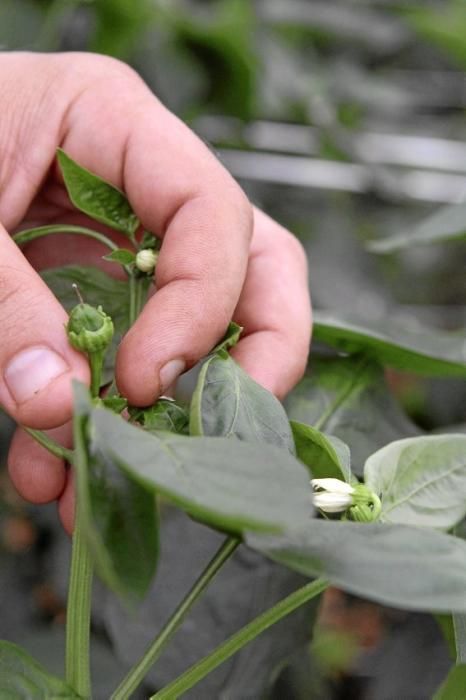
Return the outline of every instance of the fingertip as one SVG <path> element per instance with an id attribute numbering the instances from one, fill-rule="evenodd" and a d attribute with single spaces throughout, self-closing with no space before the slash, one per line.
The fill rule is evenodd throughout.
<path id="1" fill-rule="evenodd" d="M 270 330 L 264 330 L 242 338 L 232 350 L 231 355 L 254 380 L 281 400 L 287 395 L 303 376 L 306 370 L 310 339 L 307 345 L 296 347 L 291 343 L 290 339 L 277 332 Z"/>
<path id="2" fill-rule="evenodd" d="M 63 491 L 66 483 L 66 470 L 63 460 L 49 453 L 22 429 L 18 428 L 15 432 L 10 447 L 8 458 L 8 468 L 11 481 L 17 490 L 24 499 L 36 504 L 45 504 L 57 499 Z"/>
<path id="3" fill-rule="evenodd" d="M 84 357 L 76 353 L 77 357 L 73 359 L 73 365 L 64 365 L 64 371 L 53 378 L 45 385 L 35 390 L 30 397 L 11 406 L 11 402 L 5 402 L 7 410 L 18 423 L 32 428 L 46 430 L 55 428 L 70 420 L 73 412 L 73 390 L 72 386 L 73 380 L 77 380 L 88 386 L 90 382 L 90 373 L 88 364 Z M 26 376 L 24 381 L 31 381 Z"/>

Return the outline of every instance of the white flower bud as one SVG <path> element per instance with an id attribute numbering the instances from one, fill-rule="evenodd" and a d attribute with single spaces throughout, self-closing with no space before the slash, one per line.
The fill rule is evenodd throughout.
<path id="1" fill-rule="evenodd" d="M 158 253 L 152 249 L 143 249 L 137 253 L 135 262 L 138 269 L 143 272 L 147 273 L 151 273 L 154 271 L 158 256 Z"/>
<path id="2" fill-rule="evenodd" d="M 348 494 L 325 492 L 313 493 L 313 502 L 315 507 L 327 513 L 336 513 L 346 511 L 352 504 L 352 496 Z"/>
<path id="3" fill-rule="evenodd" d="M 348 494 L 352 494 L 354 491 L 354 487 L 347 483 L 341 480 L 334 478 L 322 478 L 320 479 L 312 479 L 311 482 L 314 491 L 323 491 L 337 493 Z"/>
<path id="4" fill-rule="evenodd" d="M 353 505 L 353 499 L 354 487 L 347 483 L 338 479 L 332 478 L 323 478 L 321 479 L 312 479 L 311 483 L 313 490 L 313 502 L 316 508 L 328 513 L 334 513 L 343 512 Z"/>

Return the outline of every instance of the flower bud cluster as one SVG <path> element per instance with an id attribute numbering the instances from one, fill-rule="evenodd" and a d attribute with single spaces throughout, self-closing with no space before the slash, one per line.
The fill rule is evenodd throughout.
<path id="1" fill-rule="evenodd" d="M 314 506 L 323 513 L 333 514 L 342 513 L 351 520 L 362 522 L 372 522 L 378 519 L 381 511 L 381 503 L 379 497 L 363 484 L 352 485 L 336 478 L 311 479 L 313 493 L 312 498 Z"/>

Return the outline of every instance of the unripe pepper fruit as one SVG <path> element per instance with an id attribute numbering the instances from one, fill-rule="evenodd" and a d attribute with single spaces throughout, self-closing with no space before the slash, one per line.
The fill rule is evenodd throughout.
<path id="1" fill-rule="evenodd" d="M 114 326 L 112 320 L 103 310 L 101 306 L 96 308 L 86 303 L 80 303 L 71 311 L 67 326 L 68 337 L 71 344 L 74 348 L 82 352 L 89 354 L 104 350 L 109 344 L 112 339 L 114 331 Z"/>

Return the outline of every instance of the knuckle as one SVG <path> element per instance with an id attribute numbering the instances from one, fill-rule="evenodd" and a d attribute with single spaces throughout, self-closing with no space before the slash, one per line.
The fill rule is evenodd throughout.
<path id="1" fill-rule="evenodd" d="M 65 62 L 69 66 L 75 70 L 73 72 L 93 78 L 98 77 L 107 77 L 112 75 L 123 76 L 134 76 L 138 77 L 136 72 L 127 64 L 119 59 L 110 56 L 88 52 L 71 52 L 73 53 L 59 54 L 56 55 L 56 60 L 60 62 Z"/>
<path id="2" fill-rule="evenodd" d="M 69 93 L 79 98 L 98 85 L 102 95 L 114 95 L 116 88 L 121 94 L 121 98 L 130 97 L 131 87 L 144 85 L 143 80 L 134 69 L 124 62 L 114 57 L 90 53 L 78 53 L 58 54 L 55 59 L 58 63 L 59 67 L 64 74 Z M 127 86 L 122 90 L 122 86 Z"/>
<path id="3" fill-rule="evenodd" d="M 225 187 L 225 183 L 220 191 L 221 197 L 224 201 L 227 193 L 230 204 L 230 209 L 239 224 L 238 230 L 245 234 L 249 242 L 252 238 L 254 223 L 254 217 L 253 208 L 247 196 L 235 180 L 227 173 L 228 179 Z"/>

